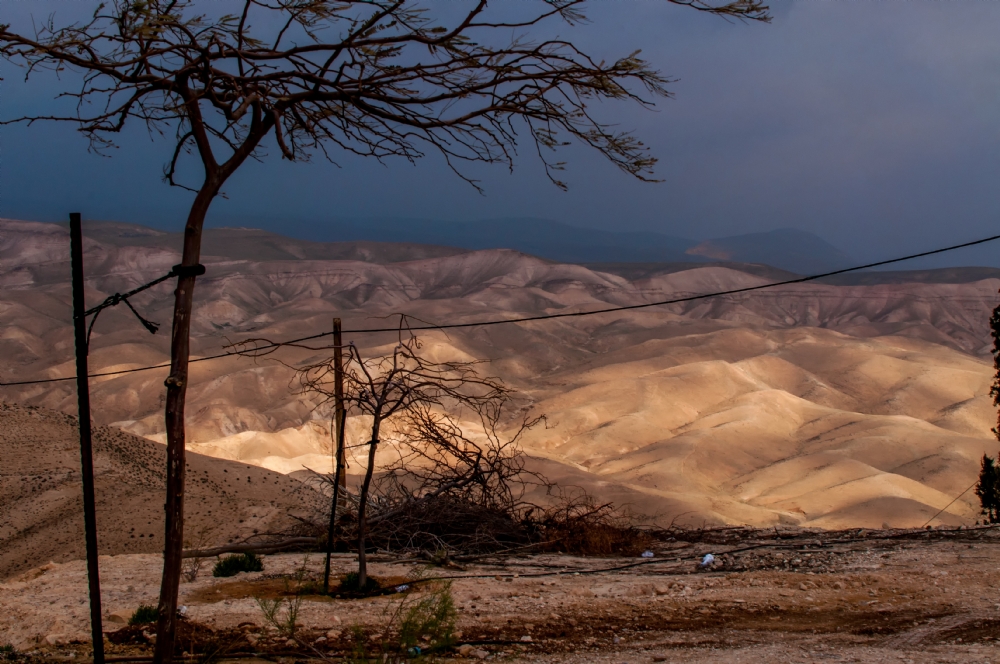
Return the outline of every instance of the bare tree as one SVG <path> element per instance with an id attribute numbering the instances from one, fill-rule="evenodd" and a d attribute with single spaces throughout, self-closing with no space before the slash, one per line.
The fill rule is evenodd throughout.
<path id="1" fill-rule="evenodd" d="M 511 501 L 508 478 L 521 472 L 520 458 L 510 454 L 521 432 L 538 420 L 523 420 L 517 434 L 504 442 L 496 432 L 503 405 L 508 399 L 509 391 L 498 379 L 479 375 L 476 362 L 432 362 L 421 355 L 419 340 L 404 329 L 391 353 L 382 357 L 365 359 L 353 344 L 346 347 L 348 359 L 343 369 L 345 410 L 371 418 L 366 439 L 360 443 L 367 455 L 365 474 L 358 495 L 357 521 L 358 575 L 359 589 L 367 585 L 367 559 L 366 552 L 370 505 L 377 455 L 388 429 L 400 444 L 397 448 L 398 462 L 385 466 L 383 478 L 401 488 L 409 480 L 409 487 L 393 493 L 426 500 L 448 492 L 454 495 L 477 493 L 492 500 Z M 301 367 L 299 375 L 300 390 L 321 396 L 319 406 L 335 399 L 335 369 L 332 359 Z M 455 422 L 454 415 L 464 411 L 474 414 L 483 426 L 482 431 L 489 444 L 480 445 L 472 441 Z M 383 511 L 378 518 L 391 518 L 392 512 Z"/>
<path id="2" fill-rule="evenodd" d="M 645 105 L 667 94 L 665 79 L 634 53 L 610 62 L 596 61 L 567 40 L 549 39 L 533 43 L 524 35 L 541 24 L 562 21 L 571 25 L 583 21 L 582 0 L 544 0 L 491 7 L 483 0 L 449 10 L 441 21 L 414 0 L 242 0 L 231 14 L 203 14 L 192 0 L 114 0 L 98 6 L 90 20 L 57 28 L 51 18 L 26 35 L 0 24 L 0 58 L 24 67 L 27 76 L 40 71 L 79 73 L 82 84 L 61 96 L 76 102 L 75 111 L 13 118 L 4 122 L 65 121 L 76 123 L 96 151 L 104 150 L 131 120 L 143 123 L 153 132 L 171 137 L 172 150 L 163 175 L 169 184 L 190 189 L 194 194 L 186 225 L 175 299 L 165 414 L 168 449 L 165 550 L 155 662 L 172 660 L 183 534 L 184 415 L 193 291 L 199 273 L 202 227 L 210 205 L 225 183 L 249 159 L 263 159 L 265 139 L 272 140 L 282 158 L 303 162 L 317 152 L 332 160 L 340 154 L 415 160 L 429 150 L 441 154 L 456 173 L 478 187 L 460 168 L 473 162 L 512 164 L 521 130 L 536 148 L 553 183 L 562 165 L 551 156 L 570 137 L 591 146 L 626 173 L 648 180 L 655 161 L 639 140 L 595 119 L 590 107 L 601 100 L 628 100 Z M 672 3 L 737 20 L 770 20 L 762 0 L 667 0 Z M 196 153 L 202 171 L 186 186 L 178 176 L 183 154 Z"/>

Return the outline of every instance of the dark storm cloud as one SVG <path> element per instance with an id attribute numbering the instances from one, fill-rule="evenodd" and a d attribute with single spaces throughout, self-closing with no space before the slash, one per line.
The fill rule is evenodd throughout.
<path id="1" fill-rule="evenodd" d="M 812 231 L 864 260 L 990 234 L 1000 228 L 1000 198 L 995 191 L 1000 168 L 1000 4 L 981 2 L 779 2 L 772 25 L 735 24 L 656 1 L 592 2 L 589 25 L 557 31 L 607 60 L 637 49 L 674 82 L 675 99 L 660 101 L 653 113 L 626 105 L 606 105 L 597 112 L 642 136 L 660 159 L 658 171 L 664 182 L 652 185 L 634 182 L 583 148 L 568 149 L 570 191 L 563 194 L 546 181 L 531 148 L 524 146 L 514 175 L 501 168 L 475 169 L 487 192 L 481 197 L 431 157 L 414 167 L 402 161 L 383 165 L 345 157 L 338 168 L 321 162 L 298 166 L 273 158 L 263 165 L 251 164 L 226 187 L 230 199 L 216 203 L 210 223 L 307 230 L 328 217 L 402 216 L 447 219 L 474 219 L 523 216 L 546 217 L 578 225 L 612 229 L 651 230 L 700 239 L 789 227 Z M 189 195 L 166 187 L 158 178 L 169 147 L 164 141 L 152 142 L 136 127 L 111 160 L 87 154 L 85 142 L 68 127 L 1 128 L 0 216 L 61 219 L 70 207 L 92 216 L 179 227 Z M 47 105 L 56 88 L 51 85 L 23 87 L 17 71 L 5 66 L 0 114 L 6 117 Z M 26 18 L 80 11 L 78 3 L 0 3 L 7 19 L 23 25 Z M 1000 264 L 1000 247 L 953 257 L 949 263 Z"/>

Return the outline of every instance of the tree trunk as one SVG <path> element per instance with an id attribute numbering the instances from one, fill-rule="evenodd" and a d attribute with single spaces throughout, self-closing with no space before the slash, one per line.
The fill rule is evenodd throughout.
<path id="1" fill-rule="evenodd" d="M 359 497 L 358 518 L 358 584 L 359 590 L 364 589 L 367 583 L 367 563 L 365 545 L 367 520 L 366 515 L 369 490 L 373 474 L 378 438 L 377 421 L 375 434 L 369 444 L 368 466 Z"/>
<path id="2" fill-rule="evenodd" d="M 177 607 L 182 565 L 185 471 L 185 434 L 184 411 L 188 374 L 191 317 L 196 276 L 192 272 L 182 272 L 177 281 L 171 340 L 171 371 L 165 382 L 167 389 L 165 415 L 167 442 L 167 463 L 164 558 L 154 659 L 155 664 L 167 664 L 173 660 L 177 615 Z M 199 266 L 202 228 L 209 207 L 218 190 L 218 185 L 207 182 L 197 195 L 190 211 L 185 229 L 181 267 L 192 268 Z"/>

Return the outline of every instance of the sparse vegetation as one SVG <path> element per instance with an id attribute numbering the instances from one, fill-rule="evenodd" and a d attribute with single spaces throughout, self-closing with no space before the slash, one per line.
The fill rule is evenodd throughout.
<path id="1" fill-rule="evenodd" d="M 390 528 L 409 511 L 465 502 L 484 508 L 514 509 L 520 495 L 513 481 L 524 473 L 517 441 L 523 432 L 541 420 L 524 417 L 514 435 L 504 440 L 496 433 L 511 393 L 498 379 L 478 374 L 478 362 L 433 362 L 423 353 L 419 339 L 407 330 L 405 316 L 400 324 L 400 338 L 390 355 L 365 359 L 355 345 L 349 346 L 343 373 L 343 397 L 337 395 L 335 358 L 330 358 L 299 369 L 300 392 L 318 396 L 320 405 L 332 404 L 342 397 L 347 410 L 371 418 L 366 435 L 367 459 L 365 474 L 356 499 L 356 537 L 358 555 L 357 588 L 367 588 L 367 550 L 371 528 Z M 394 442 L 400 455 L 397 463 L 376 475 L 376 456 L 381 445 Z M 458 422 L 463 415 L 482 424 L 474 433 L 465 432 Z M 259 346 L 262 339 L 241 342 L 248 347 Z M 474 440 L 482 432 L 485 443 Z"/>
<path id="2" fill-rule="evenodd" d="M 1000 468 L 998 468 L 994 459 L 985 454 L 981 461 L 981 468 L 978 481 L 975 487 L 975 493 L 980 498 L 981 510 L 985 523 L 992 524 L 1000 522 Z"/>
<path id="3" fill-rule="evenodd" d="M 159 615 L 158 606 L 142 604 L 133 613 L 129 620 L 129 625 L 138 625 L 149 624 L 157 622 Z"/>
<path id="4" fill-rule="evenodd" d="M 368 594 L 380 590 L 381 586 L 377 580 L 367 575 L 362 585 L 358 572 L 350 572 L 342 577 L 339 590 L 343 592 Z"/>
<path id="5" fill-rule="evenodd" d="M 230 577 L 243 572 L 259 572 L 264 570 L 263 563 L 261 558 L 253 553 L 241 553 L 227 556 L 218 561 L 213 568 L 213 577 Z"/>
<path id="6" fill-rule="evenodd" d="M 315 580 L 307 578 L 309 557 L 307 554 L 293 576 L 284 578 L 284 586 L 286 597 L 275 598 L 271 599 L 258 596 L 253 597 L 264 617 L 265 622 L 287 638 L 294 638 L 298 627 L 298 616 L 303 596 L 318 593 L 319 585 Z"/>
<path id="7" fill-rule="evenodd" d="M 0 661 L 14 661 L 18 659 L 20 655 L 13 645 L 8 643 L 4 645 L 0 646 Z"/>
<path id="8" fill-rule="evenodd" d="M 406 609 L 404 604 L 405 612 L 399 627 L 399 641 L 402 651 L 409 652 L 415 645 L 430 651 L 451 647 L 454 643 L 454 636 L 457 613 L 451 591 L 451 583 L 444 583 L 436 590 Z"/>
<path id="9" fill-rule="evenodd" d="M 183 578 L 190 583 L 195 581 L 206 563 L 206 558 L 200 555 L 185 559 L 182 571 Z M 185 543 L 186 548 L 192 548 L 196 550 L 203 549 L 208 540 L 209 530 L 208 526 L 203 526 L 199 531 L 197 536 L 194 540 Z"/>
<path id="10" fill-rule="evenodd" d="M 302 598 L 299 594 L 292 597 L 270 599 L 256 596 L 254 600 L 260 609 L 267 624 L 277 630 L 279 634 L 287 638 L 294 638 L 298 627 L 298 616 Z"/>
<path id="11" fill-rule="evenodd" d="M 352 654 L 345 660 L 351 664 L 366 664 L 373 661 L 386 662 L 399 662 L 418 659 L 449 648 L 455 644 L 455 627 L 458 615 L 452 595 L 450 583 L 443 583 L 424 596 L 405 597 L 402 601 L 386 609 L 387 620 L 380 633 L 372 634 L 359 625 L 352 628 L 353 642 Z"/>

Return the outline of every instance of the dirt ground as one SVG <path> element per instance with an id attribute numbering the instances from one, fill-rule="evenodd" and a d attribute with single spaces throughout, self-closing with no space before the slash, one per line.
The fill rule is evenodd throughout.
<path id="1" fill-rule="evenodd" d="M 716 662 L 1000 662 L 1000 537 L 993 528 L 950 531 L 741 532 L 657 543 L 653 558 L 585 558 L 557 555 L 524 556 L 442 567 L 380 555 L 371 567 L 374 575 L 392 584 L 450 576 L 461 634 L 456 649 L 441 654 L 441 659 L 563 663 Z M 256 597 L 281 597 L 302 580 L 320 578 L 321 554 L 267 555 L 264 571 L 226 579 L 212 578 L 208 560 L 195 581 L 181 585 L 186 624 L 209 635 L 217 656 L 258 653 L 281 663 L 323 658 L 339 661 L 350 650 L 355 626 L 377 636 L 402 602 L 413 602 L 441 585 L 441 581 L 419 581 L 400 593 L 357 599 L 304 595 L 294 641 L 268 629 Z M 85 568 L 82 560 L 37 568 L 0 584 L 0 645 L 9 641 L 22 653 L 81 660 L 89 658 Z M 108 656 L 149 655 L 144 630 L 117 623 L 141 604 L 155 604 L 159 578 L 159 558 L 149 553 L 102 557 L 101 568 L 107 639 L 121 641 L 127 633 L 132 643 L 108 645 Z M 334 573 L 349 572 L 355 558 L 341 554 L 334 558 Z M 701 570 L 697 564 L 706 552 L 716 555 L 716 564 Z M 193 656 L 203 655 L 207 645 L 191 636 Z"/>

